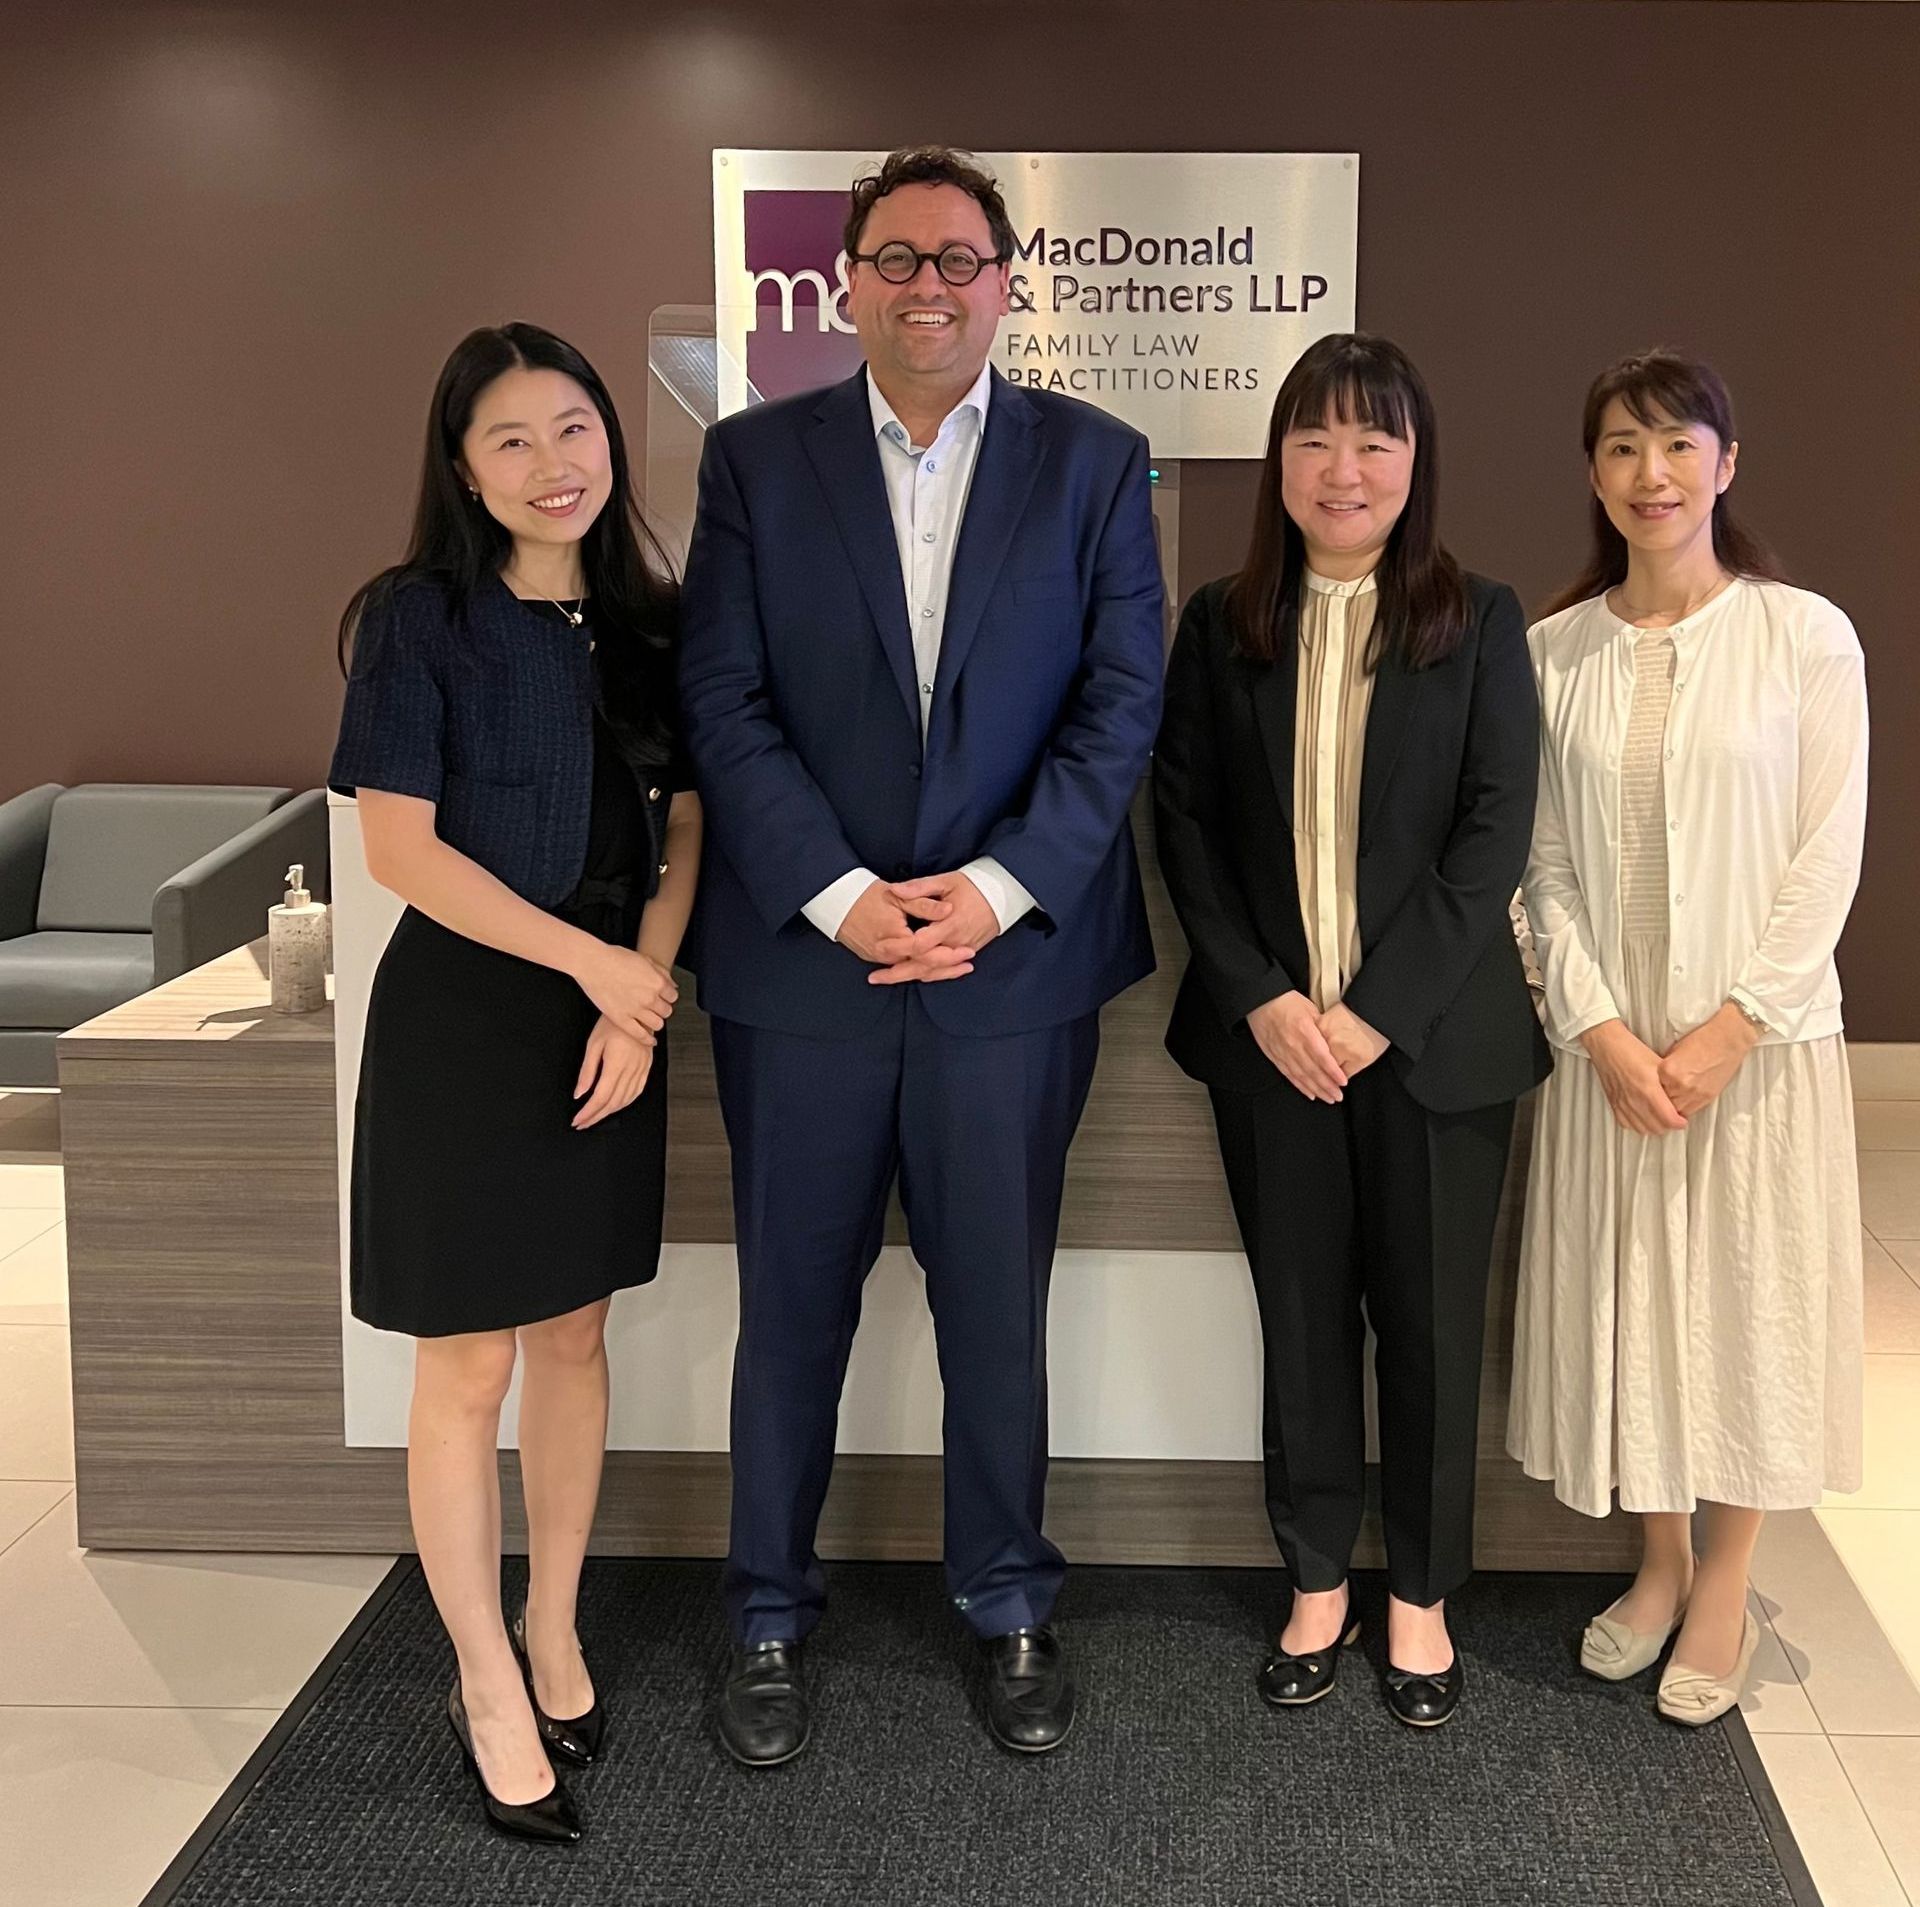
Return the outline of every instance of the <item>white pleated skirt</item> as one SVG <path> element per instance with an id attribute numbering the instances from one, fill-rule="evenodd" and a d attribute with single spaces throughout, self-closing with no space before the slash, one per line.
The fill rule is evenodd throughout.
<path id="1" fill-rule="evenodd" d="M 1518 1284 L 1508 1448 L 1530 1476 L 1551 1481 L 1560 1500 L 1588 1515 L 1606 1515 L 1615 1490 L 1623 1510 L 1686 1513 L 1702 1500 L 1770 1511 L 1805 1507 L 1860 1486 L 1862 1386 L 1862 1259 L 1852 1095 L 1843 1038 L 1757 1046 L 1718 1100 L 1691 1118 L 1687 1131 L 1649 1138 L 1622 1130 L 1585 1055 L 1559 1052 L 1537 1112 Z M 1677 1036 L 1666 1020 L 1667 939 L 1650 934 L 1627 939 L 1623 1015 L 1633 1032 L 1661 1051 Z"/>

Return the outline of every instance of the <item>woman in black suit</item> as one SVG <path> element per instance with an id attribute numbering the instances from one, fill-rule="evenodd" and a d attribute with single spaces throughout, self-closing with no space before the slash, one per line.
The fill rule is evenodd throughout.
<path id="1" fill-rule="evenodd" d="M 1187 605 L 1172 655 L 1155 769 L 1159 859 L 1192 952 L 1166 1040 L 1175 1061 L 1210 1089 L 1224 1165 L 1261 1312 L 1266 1362 L 1264 1443 L 1269 1514 L 1295 1592 L 1289 1618 L 1259 1685 L 1276 1707 L 1315 1701 L 1333 1687 L 1339 1647 L 1358 1638 L 1346 1581 L 1364 1499 L 1363 1330 L 1376 1332 L 1382 1504 L 1389 1564 L 1387 1704 L 1402 1721 L 1433 1726 L 1457 1708 L 1463 1677 L 1445 1626 L 1444 1598 L 1469 1575 L 1485 1280 L 1515 1101 L 1550 1068 L 1508 918 L 1534 818 L 1538 711 L 1521 610 L 1511 589 L 1462 572 L 1438 540 L 1435 413 L 1418 371 L 1385 339 L 1341 334 L 1310 347 L 1278 391 L 1251 547 L 1242 571 L 1202 588 Z"/>

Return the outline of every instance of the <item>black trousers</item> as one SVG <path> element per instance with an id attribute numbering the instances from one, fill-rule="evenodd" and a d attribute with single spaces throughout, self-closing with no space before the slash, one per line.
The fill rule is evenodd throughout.
<path id="1" fill-rule="evenodd" d="M 1390 1587 L 1405 1602 L 1428 1607 L 1461 1586 L 1471 1571 L 1479 1382 L 1489 1259 L 1513 1120 L 1511 1101 L 1461 1114 L 1435 1115 L 1412 1100 L 1384 1058 L 1355 1077 L 1336 1106 L 1309 1100 L 1287 1083 L 1258 1095 L 1212 1092 L 1223 1163 L 1256 1290 L 1265 1346 L 1264 1455 L 1268 1510 L 1282 1556 L 1297 1589 L 1326 1592 L 1344 1582 L 1362 1517 L 1365 1469 L 1363 1339 L 1367 1323 L 1375 1330 L 1382 1504 Z"/>

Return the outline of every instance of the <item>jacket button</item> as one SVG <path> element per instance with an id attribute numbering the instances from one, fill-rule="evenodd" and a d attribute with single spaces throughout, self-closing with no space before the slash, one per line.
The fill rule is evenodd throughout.
<path id="1" fill-rule="evenodd" d="M 650 787 L 647 792 L 647 800 L 650 802 L 658 801 L 661 797 L 661 790 L 657 787 Z"/>
<path id="2" fill-rule="evenodd" d="M 895 863 L 892 873 L 892 878 L 896 880 L 905 880 L 911 877 L 911 864 L 904 862 Z"/>
<path id="3" fill-rule="evenodd" d="M 922 770 L 920 765 L 916 763 L 908 764 L 908 773 L 910 777 L 917 780 L 921 777 Z"/>

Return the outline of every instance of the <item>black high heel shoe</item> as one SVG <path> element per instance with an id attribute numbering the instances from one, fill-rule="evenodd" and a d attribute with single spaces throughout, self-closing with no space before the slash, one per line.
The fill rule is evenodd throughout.
<path id="1" fill-rule="evenodd" d="M 525 1804 L 502 1803 L 488 1788 L 473 1749 L 470 1727 L 457 1678 L 447 1699 L 447 1718 L 480 1793 L 488 1821 L 499 1833 L 545 1844 L 577 1844 L 585 1832 L 573 1801 L 556 1774 L 554 1788 L 546 1795 Z"/>
<path id="2" fill-rule="evenodd" d="M 1271 1707 L 1304 1706 L 1324 1698 L 1336 1685 L 1339 1656 L 1357 1644 L 1362 1628 L 1349 1603 L 1344 1631 L 1334 1644 L 1326 1648 L 1292 1655 L 1278 1646 L 1257 1675 L 1259 1693 Z"/>
<path id="3" fill-rule="evenodd" d="M 593 1764 L 602 1746 L 606 1727 L 606 1713 L 598 1698 L 585 1714 L 571 1719 L 550 1718 L 540 1707 L 534 1688 L 532 1667 L 525 1639 L 525 1612 L 523 1608 L 509 1629 L 509 1640 L 522 1671 L 539 1731 L 545 1744 L 558 1756 L 580 1767 Z"/>

